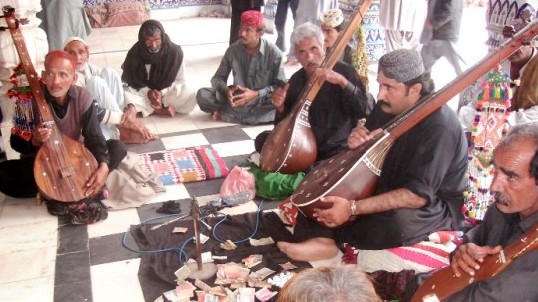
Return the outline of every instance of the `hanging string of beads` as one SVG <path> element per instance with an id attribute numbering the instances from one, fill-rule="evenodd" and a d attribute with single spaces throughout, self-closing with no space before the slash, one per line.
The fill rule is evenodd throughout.
<path id="1" fill-rule="evenodd" d="M 9 80 L 13 87 L 6 92 L 10 101 L 14 103 L 13 122 L 13 126 L 11 133 L 20 137 L 28 141 L 30 140 L 35 123 L 35 119 L 33 113 L 33 108 L 34 98 L 29 83 L 22 67 L 22 65 L 18 65 L 14 70 L 14 72 Z"/>
<path id="2" fill-rule="evenodd" d="M 493 151 L 504 135 L 507 133 L 509 125 L 507 121 L 510 111 L 512 92 L 509 86 L 512 82 L 508 76 L 502 72 L 500 66 L 486 74 L 486 79 L 482 85 L 483 90 L 478 96 L 476 107 L 476 114 L 473 123 L 469 145 L 469 154 L 467 190 L 464 194 L 465 201 L 463 210 L 471 223 L 474 224 L 478 221 L 482 220 L 488 206 L 494 201 L 492 195 L 489 191 L 489 187 L 493 178 L 494 170 L 491 164 Z"/>

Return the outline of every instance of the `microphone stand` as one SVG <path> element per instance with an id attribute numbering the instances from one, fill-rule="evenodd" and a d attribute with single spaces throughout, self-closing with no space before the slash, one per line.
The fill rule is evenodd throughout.
<path id="1" fill-rule="evenodd" d="M 216 274 L 217 268 L 215 264 L 210 262 L 208 263 L 203 263 L 201 253 L 202 255 L 202 244 L 200 238 L 200 226 L 199 205 L 197 200 L 195 196 L 192 200 L 191 211 L 191 215 L 193 218 L 195 238 L 196 248 L 196 253 L 197 261 L 187 264 L 187 266 L 191 271 L 189 278 L 194 279 L 206 280 L 212 278 Z"/>

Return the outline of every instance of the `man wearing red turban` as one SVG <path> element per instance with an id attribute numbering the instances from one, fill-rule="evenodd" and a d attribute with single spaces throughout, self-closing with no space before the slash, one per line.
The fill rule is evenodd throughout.
<path id="1" fill-rule="evenodd" d="M 275 86 L 286 81 L 285 74 L 282 65 L 282 53 L 274 44 L 262 38 L 264 31 L 262 12 L 251 10 L 243 13 L 241 17 L 241 25 L 239 31 L 239 40 L 229 46 L 215 74 L 211 80 L 212 87 L 202 88 L 197 92 L 197 102 L 202 111 L 210 113 L 214 119 L 221 119 L 226 122 L 245 124 L 257 124 L 273 122 L 275 115 L 275 109 L 271 102 L 271 96 Z M 233 85 L 227 87 L 228 77 L 233 71 Z"/>

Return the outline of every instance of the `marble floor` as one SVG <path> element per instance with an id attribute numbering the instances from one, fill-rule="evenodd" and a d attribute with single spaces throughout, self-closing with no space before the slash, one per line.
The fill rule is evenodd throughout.
<path id="1" fill-rule="evenodd" d="M 192 195 L 198 196 L 202 201 L 214 200 L 224 179 L 167 186 L 167 193 L 162 193 L 140 208 L 109 212 L 108 219 L 88 226 L 74 226 L 59 218 L 48 214 L 45 206 L 38 206 L 34 199 L 15 199 L 0 195 L 0 301 L 97 301 L 145 301 L 138 279 L 139 254 L 128 250 L 122 246 L 123 235 L 130 225 L 135 225 L 157 215 L 155 211 L 164 200 L 181 200 L 185 206 Z M 129 150 L 138 153 L 205 145 L 209 145 L 215 149 L 230 168 L 244 161 L 249 154 L 254 151 L 253 139 L 261 131 L 271 129 L 272 125 L 251 127 L 214 121 L 197 108 L 192 113 L 169 118 L 151 116 L 143 120 L 149 128 L 160 135 L 160 139 L 143 145 L 130 145 Z M 162 22 L 171 39 L 182 46 L 187 67 L 186 72 L 190 85 L 197 88 L 207 86 L 228 44 L 229 19 L 194 18 Z M 138 26 L 129 26 L 118 28 L 94 29 L 88 40 L 90 47 L 90 60 L 101 66 L 111 66 L 119 71 L 127 51 L 137 39 Z M 485 31 L 465 30 L 460 44 L 464 58 L 470 64 L 482 57 L 485 52 Z M 434 77 L 439 88 L 454 77 L 452 69 L 446 61 L 440 61 L 434 68 Z M 467 9 L 463 24 L 477 28 L 484 28 L 485 9 Z M 295 72 L 295 68 L 285 69 L 288 76 Z M 375 95 L 376 85 L 371 84 L 371 92 Z M 268 39 L 274 41 L 275 35 L 267 34 Z M 372 75 L 377 70 L 373 64 Z M 375 83 L 375 77 L 370 82 Z"/>

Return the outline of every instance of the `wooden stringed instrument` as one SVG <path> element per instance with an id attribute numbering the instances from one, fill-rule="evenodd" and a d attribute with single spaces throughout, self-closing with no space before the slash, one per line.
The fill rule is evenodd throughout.
<path id="1" fill-rule="evenodd" d="M 535 224 L 517 240 L 505 248 L 497 255 L 488 255 L 484 257 L 479 270 L 475 271 L 475 276 L 469 276 L 464 271 L 459 278 L 454 275 L 450 266 L 441 269 L 436 272 L 422 284 L 413 297 L 411 302 L 433 301 L 428 299 L 432 299 L 437 298 L 437 301 L 442 300 L 462 290 L 469 285 L 475 282 L 481 281 L 496 275 L 511 264 L 517 258 L 527 253 L 538 249 L 538 223 Z"/>
<path id="2" fill-rule="evenodd" d="M 377 135 L 370 141 L 355 149 L 343 151 L 328 159 L 307 174 L 290 198 L 291 202 L 309 218 L 313 218 L 314 208 L 330 208 L 333 204 L 320 202 L 320 198 L 327 196 L 337 196 L 351 200 L 360 200 L 371 196 L 374 192 L 378 176 L 380 175 L 385 157 L 395 140 L 430 114 L 441 107 L 453 97 L 489 70 L 497 65 L 538 34 L 538 20 L 528 25 L 512 38 L 501 45 L 459 77 L 455 79 L 437 92 L 416 102 L 413 106 L 404 111 L 383 127 L 383 132 Z"/>
<path id="3" fill-rule="evenodd" d="M 287 174 L 292 174 L 304 171 L 314 163 L 317 157 L 317 146 L 316 141 L 308 120 L 309 110 L 310 106 L 324 82 L 315 77 L 311 77 L 303 89 L 298 100 L 289 114 L 275 126 L 265 143 L 260 154 L 260 166 L 262 170 L 270 172 L 279 172 Z M 370 5 L 371 0 L 362 0 L 355 11 L 350 17 L 336 41 L 334 46 L 329 50 L 320 68 L 325 68 L 332 69 L 339 60 L 347 44 L 362 20 L 363 16 Z"/>
<path id="4" fill-rule="evenodd" d="M 85 193 L 85 185 L 92 173 L 97 167 L 97 163 L 91 152 L 80 143 L 62 133 L 56 125 L 49 105 L 45 100 L 41 83 L 28 54 L 24 39 L 19 27 L 19 21 L 14 17 L 15 9 L 5 5 L 3 12 L 23 67 L 43 123 L 47 127 L 52 131 L 49 139 L 43 143 L 36 156 L 34 167 L 34 178 L 41 193 L 49 199 L 65 202 L 79 201 L 87 197 Z"/>

